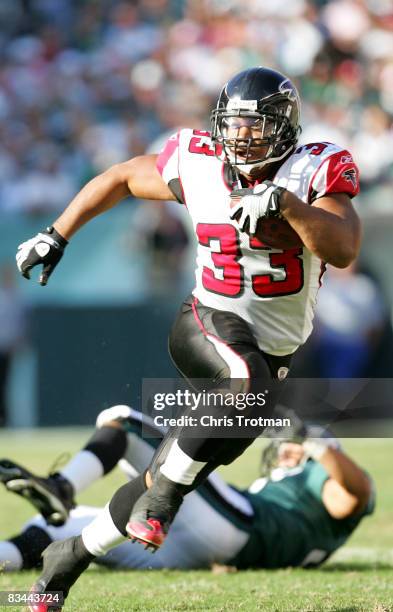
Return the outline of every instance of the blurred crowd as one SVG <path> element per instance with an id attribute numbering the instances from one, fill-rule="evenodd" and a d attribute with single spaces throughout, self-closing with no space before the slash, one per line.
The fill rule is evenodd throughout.
<path id="1" fill-rule="evenodd" d="M 0 7 L 0 212 L 37 214 L 62 210 L 69 199 L 88 179 L 110 165 L 145 151 L 152 141 L 180 126 L 209 127 L 208 117 L 221 85 L 236 71 L 259 64 L 277 68 L 292 77 L 300 88 L 303 104 L 303 140 L 330 140 L 349 147 L 359 163 L 364 190 L 393 182 L 393 4 L 390 0 L 273 0 L 114 0 L 2 0 Z"/>
<path id="2" fill-rule="evenodd" d="M 158 152 L 166 137 L 181 126 L 209 130 L 209 116 L 223 83 L 239 70 L 263 64 L 288 74 L 298 86 L 302 100 L 302 141 L 330 140 L 350 149 L 360 167 L 362 186 L 359 209 L 368 224 L 361 257 L 370 267 L 330 273 L 317 310 L 316 331 L 300 366 L 301 375 L 330 376 L 393 376 L 393 336 L 390 311 L 393 298 L 393 277 L 386 259 L 386 249 L 391 247 L 389 223 L 393 224 L 393 1 L 385 0 L 0 0 L 0 242 L 12 234 L 1 255 L 8 262 L 0 271 L 0 308 L 4 331 L 0 338 L 0 427 L 5 422 L 7 397 L 16 414 L 21 408 L 19 395 L 6 390 L 12 356 L 26 343 L 28 324 L 24 299 L 34 284 L 23 283 L 21 294 L 9 264 L 23 224 L 38 225 L 56 216 L 85 182 L 111 165 L 147 151 Z M 175 301 L 177 290 L 184 294 L 192 280 L 189 245 L 192 239 L 179 206 L 152 202 L 134 206 L 122 221 L 118 247 L 136 278 L 128 286 L 121 271 L 121 283 L 129 298 L 143 275 L 148 297 L 160 294 Z M 85 288 L 111 294 L 110 281 L 116 274 L 119 252 L 110 245 L 97 260 L 97 240 L 92 251 L 83 255 L 85 277 L 75 286 L 73 268 L 63 265 L 62 287 L 69 300 Z M 25 377 L 14 376 L 13 390 L 25 388 Z M 112 273 L 105 278 L 96 261 L 106 262 Z M 135 276 L 134 262 L 145 272 Z M 39 292 L 39 300 L 54 294 Z M 78 242 L 72 248 L 77 261 Z M 103 238 L 108 241 L 108 225 Z"/>

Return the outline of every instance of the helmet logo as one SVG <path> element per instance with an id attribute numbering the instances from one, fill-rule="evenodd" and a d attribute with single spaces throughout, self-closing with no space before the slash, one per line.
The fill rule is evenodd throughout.
<path id="1" fill-rule="evenodd" d="M 227 111 L 237 110 L 241 110 L 256 111 L 258 103 L 257 100 L 243 100 L 240 98 L 235 97 L 230 99 L 227 104 Z"/>
<path id="2" fill-rule="evenodd" d="M 357 177 L 356 170 L 353 168 L 349 168 L 343 172 L 341 176 L 348 182 L 351 182 L 354 188 L 358 187 L 357 186 Z"/>
<path id="3" fill-rule="evenodd" d="M 289 79 L 285 79 L 287 80 L 282 81 L 279 86 L 278 88 L 281 94 L 286 95 L 290 101 L 296 101 L 297 97 L 297 92 L 295 88 Z"/>

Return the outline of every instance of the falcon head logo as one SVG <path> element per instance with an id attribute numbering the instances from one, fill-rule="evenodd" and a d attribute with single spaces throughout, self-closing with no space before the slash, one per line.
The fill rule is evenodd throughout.
<path id="1" fill-rule="evenodd" d="M 298 94 L 296 89 L 292 83 L 289 79 L 285 79 L 280 83 L 278 88 L 280 93 L 286 96 L 289 100 L 293 102 L 298 99 Z"/>
<path id="2" fill-rule="evenodd" d="M 347 181 L 352 183 L 353 187 L 356 188 L 357 186 L 357 174 L 355 169 L 353 168 L 349 168 L 343 172 L 341 176 Z"/>

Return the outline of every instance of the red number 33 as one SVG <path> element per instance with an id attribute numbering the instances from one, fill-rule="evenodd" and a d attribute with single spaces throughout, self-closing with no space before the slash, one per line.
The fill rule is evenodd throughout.
<path id="1" fill-rule="evenodd" d="M 231 224 L 210 224 L 198 223 L 196 230 L 199 243 L 210 248 L 212 240 L 219 244 L 217 250 L 210 252 L 214 269 L 204 266 L 202 273 L 202 284 L 207 291 L 234 298 L 241 297 L 244 287 L 244 267 L 238 262 L 242 255 L 239 243 L 237 230 Z M 271 274 L 260 274 L 252 275 L 252 287 L 255 294 L 261 297 L 276 297 L 298 293 L 303 287 L 304 279 L 302 255 L 302 248 L 296 248 L 277 253 L 270 253 L 269 257 L 271 268 L 281 270 L 283 274 L 283 279 L 274 278 Z M 262 249 L 267 248 L 255 239 L 251 239 L 250 246 L 254 249 Z"/>

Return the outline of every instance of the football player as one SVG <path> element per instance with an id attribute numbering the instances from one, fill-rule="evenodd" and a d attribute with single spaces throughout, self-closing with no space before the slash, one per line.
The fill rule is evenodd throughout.
<path id="1" fill-rule="evenodd" d="M 241 392 L 258 393 L 267 378 L 282 380 L 288 373 L 292 355 L 311 333 L 314 306 L 322 272 L 326 263 L 339 267 L 348 266 L 359 253 L 361 228 L 350 199 L 358 193 L 358 171 L 350 153 L 339 146 L 326 142 L 298 145 L 300 110 L 299 96 L 292 82 L 279 72 L 263 67 L 256 67 L 235 75 L 223 88 L 212 116 L 212 132 L 184 129 L 171 137 L 160 154 L 140 156 L 111 168 L 88 183 L 51 227 L 19 246 L 16 264 L 27 279 L 33 266 L 43 264 L 39 282 L 44 285 L 60 260 L 70 238 L 82 225 L 131 194 L 142 199 L 177 200 L 186 206 L 191 216 L 198 242 L 195 290 L 182 306 L 170 335 L 170 354 L 179 372 L 188 380 L 210 380 L 212 392 L 223 393 L 229 388 Z M 122 487 L 111 500 L 107 516 L 108 526 L 155 549 L 162 544 L 185 495 L 201 483 L 218 465 L 232 463 L 252 441 L 253 437 L 224 438 L 216 428 L 200 427 L 192 438 L 185 427 L 170 431 L 157 451 L 146 474 Z M 282 218 L 297 232 L 303 246 L 290 249 L 274 249 L 256 239 L 259 219 Z M 94 554 L 102 533 L 100 528 L 94 545 L 79 539 L 69 560 L 74 578 Z M 268 416 L 280 391 L 272 383 L 269 407 L 265 407 L 263 416 Z M 64 568 L 64 553 L 60 567 L 52 566 L 52 575 L 35 587 L 42 589 L 44 581 L 50 588 L 58 569 Z M 229 418 L 237 414 L 233 404 L 220 412 Z"/>
<path id="2" fill-rule="evenodd" d="M 373 512 L 375 495 L 370 477 L 343 452 L 337 440 L 327 433 L 308 428 L 307 433 L 319 438 L 290 441 L 273 440 L 263 451 L 260 476 L 246 491 L 229 485 L 215 473 L 210 475 L 205 482 L 187 496 L 175 519 L 165 544 L 153 557 L 139 546 L 130 544 L 119 534 L 120 544 L 108 552 L 104 546 L 93 562 L 117 569 L 169 568 L 187 569 L 207 568 L 216 563 L 241 568 L 275 568 L 291 566 L 316 567 L 326 560 L 338 547 L 342 546 L 363 518 Z M 89 523 L 99 515 L 101 508 L 79 506 L 70 511 L 70 517 L 63 527 L 49 526 L 41 515 L 29 521 L 18 535 L 0 543 L 0 564 L 7 571 L 40 567 L 42 551 L 52 542 L 89 533 Z M 127 441 L 120 467 L 131 479 L 144 472 L 163 434 L 140 413 L 125 406 L 116 406 L 101 413 L 98 418 L 96 434 L 107 426 L 125 432 Z M 95 453 L 91 440 L 85 449 L 76 455 L 61 473 L 63 480 L 74 487 L 78 478 L 72 471 L 78 464 L 81 469 L 85 461 L 88 472 Z M 56 495 L 51 482 L 25 472 L 25 492 L 48 488 L 46 503 L 46 516 Z M 98 476 L 90 469 L 90 484 Z M 3 468 L 4 460 L 0 466 L 4 481 L 7 472 Z M 60 491 L 57 496 L 64 502 L 64 496 Z M 84 486 L 89 484 L 85 474 Z M 44 507 L 43 496 L 39 508 Z M 149 431 L 154 434 L 147 439 Z"/>

